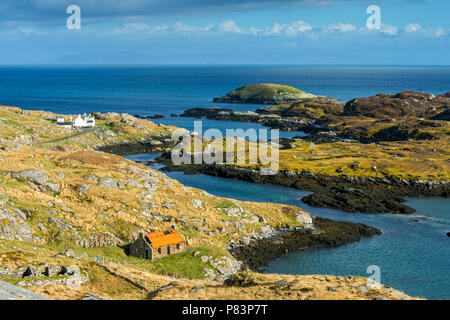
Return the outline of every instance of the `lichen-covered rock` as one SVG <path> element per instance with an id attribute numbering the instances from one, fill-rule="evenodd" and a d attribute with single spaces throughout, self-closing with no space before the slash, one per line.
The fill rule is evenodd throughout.
<path id="1" fill-rule="evenodd" d="M 60 192 L 60 186 L 51 179 L 48 176 L 45 172 L 38 170 L 32 169 L 34 170 L 27 170 L 20 172 L 12 173 L 11 176 L 19 180 L 27 181 L 30 186 L 34 189 L 38 191 L 47 192 Z"/>
<path id="2" fill-rule="evenodd" d="M 0 209 L 0 239 L 11 240 L 27 241 L 32 242 L 38 242 L 43 240 L 33 234 L 33 230 L 26 222 L 26 215 L 20 210 L 16 208 L 11 208 L 7 209 Z"/>
<path id="3" fill-rule="evenodd" d="M 79 195 L 81 195 L 82 196 L 87 194 L 90 188 L 90 186 L 86 184 L 80 184 L 79 189 Z"/>
<path id="4" fill-rule="evenodd" d="M 300 211 L 295 217 L 295 219 L 303 225 L 309 225 L 313 223 L 313 221 L 311 217 L 308 213 L 304 211 Z"/>
<path id="5" fill-rule="evenodd" d="M 123 241 L 114 235 L 110 233 L 105 233 L 107 234 L 93 234 L 89 235 L 89 238 L 85 238 L 79 235 L 76 235 L 73 240 L 76 245 L 82 247 L 86 248 L 97 247 L 110 247 L 115 246 L 119 244 L 123 244 Z"/>
<path id="6" fill-rule="evenodd" d="M 112 178 L 110 177 L 104 177 L 99 180 L 98 185 L 102 187 L 116 188 L 120 188 L 119 187 L 118 183 Z"/>
<path id="7" fill-rule="evenodd" d="M 201 200 L 197 199 L 192 199 L 192 203 L 195 209 L 196 208 L 202 208 L 203 206 L 203 202 Z"/>
<path id="8" fill-rule="evenodd" d="M 240 271 L 242 267 L 242 262 L 240 262 L 236 260 L 226 256 L 224 256 L 219 258 L 213 259 L 209 259 L 210 264 L 217 270 L 220 275 L 215 279 L 221 281 L 222 281 L 236 273 Z"/>

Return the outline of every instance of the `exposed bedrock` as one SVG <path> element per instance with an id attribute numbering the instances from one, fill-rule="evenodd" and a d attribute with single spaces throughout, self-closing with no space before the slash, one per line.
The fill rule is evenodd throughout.
<path id="1" fill-rule="evenodd" d="M 265 265 L 270 260 L 293 251 L 302 250 L 310 248 L 331 247 L 335 247 L 354 242 L 359 241 L 363 238 L 382 234 L 380 230 L 366 225 L 357 223 L 336 221 L 323 218 L 313 218 L 314 227 L 302 227 L 280 228 L 267 237 L 263 238 L 251 239 L 245 244 L 231 244 L 228 249 L 231 254 L 238 260 L 243 261 L 245 266 L 251 269 L 256 270 Z"/>

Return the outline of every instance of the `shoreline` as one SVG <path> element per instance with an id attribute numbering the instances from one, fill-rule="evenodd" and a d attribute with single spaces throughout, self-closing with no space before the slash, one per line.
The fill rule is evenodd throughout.
<path id="1" fill-rule="evenodd" d="M 347 212 L 381 213 L 410 214 L 415 212 L 415 210 L 403 204 L 406 197 L 450 197 L 450 182 L 444 181 L 409 180 L 394 178 L 378 178 L 341 175 L 332 176 L 322 175 L 316 175 L 308 171 L 294 172 L 285 170 L 273 175 L 261 175 L 259 170 L 220 164 L 205 164 L 173 165 L 170 159 L 170 150 L 174 145 L 169 136 L 153 136 L 144 140 L 132 141 L 126 141 L 98 146 L 95 150 L 122 156 L 143 153 L 163 153 L 153 161 L 164 165 L 161 171 L 179 171 L 188 174 L 203 174 L 231 179 L 236 179 L 261 184 L 273 185 L 308 191 L 312 193 L 300 199 L 305 203 L 311 206 L 329 208 Z"/>
<path id="2" fill-rule="evenodd" d="M 236 179 L 254 183 L 274 185 L 313 192 L 300 200 L 307 204 L 318 207 L 324 207 L 349 212 L 384 213 L 412 214 L 415 210 L 403 204 L 405 197 L 450 197 L 450 182 L 420 181 L 410 181 L 399 179 L 387 179 L 343 176 L 321 176 L 306 172 L 281 171 L 274 175 L 263 175 L 257 170 L 218 164 L 184 165 L 173 165 L 170 160 L 170 154 L 166 152 L 154 161 L 164 165 L 161 171 L 179 171 L 189 174 L 203 174 L 231 179 Z"/>
<path id="3" fill-rule="evenodd" d="M 313 224 L 302 227 L 279 228 L 271 232 L 255 234 L 252 238 L 242 239 L 240 243 L 230 244 L 227 248 L 231 255 L 238 260 L 243 262 L 243 266 L 257 272 L 261 272 L 260 268 L 266 265 L 271 260 L 292 252 L 316 248 L 333 248 L 359 241 L 364 238 L 380 235 L 383 233 L 378 229 L 364 224 L 344 221 L 339 221 L 317 217 L 313 219 Z"/>
<path id="4" fill-rule="evenodd" d="M 267 262 L 288 253 L 307 249 L 320 248 L 332 248 L 359 241 L 364 238 L 371 237 L 382 234 L 381 230 L 361 223 L 335 220 L 317 217 L 312 219 L 313 223 L 302 226 L 288 227 L 277 227 L 279 228 L 264 231 L 254 234 L 250 237 L 241 238 L 237 243 L 230 243 L 226 248 L 229 253 L 238 261 L 242 263 L 240 271 L 248 268 L 256 272 L 261 272 L 260 268 L 266 265 Z M 156 153 L 161 151 L 159 148 L 155 149 L 151 143 L 143 143 L 141 142 L 128 145 L 125 141 L 117 144 L 112 144 L 107 146 L 109 152 L 114 151 L 121 155 L 130 154 L 142 153 L 143 149 L 152 150 L 150 153 Z M 237 272 L 229 275 L 230 277 Z M 103 149 L 102 146 L 97 149 Z"/>

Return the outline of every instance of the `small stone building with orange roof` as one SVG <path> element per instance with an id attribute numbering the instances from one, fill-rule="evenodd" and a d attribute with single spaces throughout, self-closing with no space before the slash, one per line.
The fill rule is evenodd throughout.
<path id="1" fill-rule="evenodd" d="M 177 254 L 186 251 L 186 242 L 182 236 L 172 226 L 171 230 L 154 232 L 145 234 L 141 233 L 134 243 L 131 244 L 130 249 L 130 255 L 139 258 L 145 258 L 151 260 L 156 260 L 173 254 Z"/>

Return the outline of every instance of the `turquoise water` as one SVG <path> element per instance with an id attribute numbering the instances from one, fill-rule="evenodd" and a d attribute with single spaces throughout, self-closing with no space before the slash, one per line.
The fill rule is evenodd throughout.
<path id="1" fill-rule="evenodd" d="M 186 185 L 202 189 L 214 195 L 252 201 L 271 202 L 300 206 L 308 211 L 314 216 L 326 217 L 331 219 L 364 223 L 381 229 L 384 234 L 337 248 L 314 249 L 303 251 L 293 252 L 269 262 L 265 272 L 271 273 L 352 275 L 369 276 L 366 272 L 368 265 L 378 265 L 381 270 L 381 282 L 412 295 L 432 299 L 450 299 L 450 238 L 445 235 L 450 231 L 450 198 L 411 198 L 406 203 L 417 210 L 416 214 L 405 216 L 386 214 L 376 214 L 348 213 L 330 209 L 310 207 L 298 200 L 309 192 L 275 186 L 255 184 L 247 182 L 203 175 L 189 175 L 179 172 L 167 172 L 168 175 Z M 156 155 L 142 155 L 126 156 L 133 160 L 151 160 Z M 160 164 L 153 167 L 159 170 Z"/>

